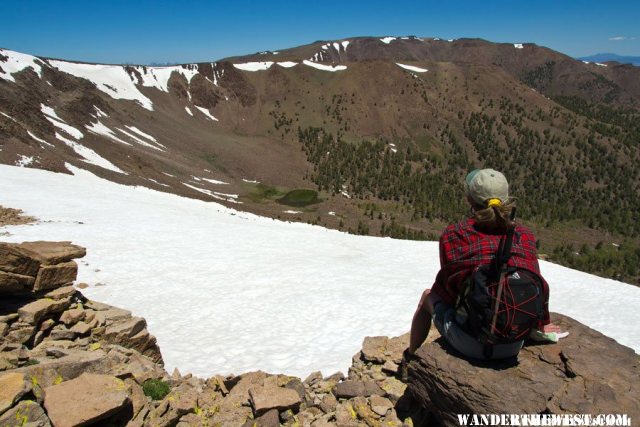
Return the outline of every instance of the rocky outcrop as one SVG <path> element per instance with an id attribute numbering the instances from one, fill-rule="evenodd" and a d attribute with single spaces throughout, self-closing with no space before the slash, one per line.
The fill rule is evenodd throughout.
<path id="1" fill-rule="evenodd" d="M 517 366 L 473 364 L 452 354 L 434 330 L 410 364 L 410 386 L 402 382 L 399 373 L 403 352 L 408 347 L 408 334 L 400 337 L 366 337 L 346 376 L 339 372 L 329 376 L 314 372 L 305 379 L 259 372 L 202 378 L 166 372 L 154 337 L 147 332 L 145 320 L 125 310 L 87 299 L 68 282 L 69 277 L 46 273 L 39 289 L 34 286 L 43 267 L 72 263 L 72 258 L 84 255 L 84 249 L 65 243 L 0 245 L 0 271 L 30 278 L 30 286 L 21 294 L 0 294 L 0 426 L 11 425 L 19 418 L 21 424 L 33 426 L 126 425 L 135 427 L 178 426 L 340 426 L 401 427 L 431 425 L 457 425 L 456 413 L 626 413 L 639 420 L 638 357 L 633 351 L 570 319 L 556 315 L 555 321 L 571 331 L 571 335 L 557 345 L 528 346 L 522 351 Z"/>
<path id="2" fill-rule="evenodd" d="M 67 242 L 38 242 L 27 242 L 20 244 L 0 243 L 0 295 L 15 295 L 36 294 L 40 292 L 53 289 L 70 284 L 77 278 L 77 265 L 73 259 L 83 257 L 86 253 L 85 249 Z"/>
<path id="3" fill-rule="evenodd" d="M 410 381 L 409 389 L 423 407 L 428 410 L 437 423 L 459 427 L 458 414 L 627 414 L 633 420 L 640 420 L 640 359 L 634 351 L 568 317 L 553 313 L 552 321 L 570 332 L 569 336 L 556 344 L 525 346 L 516 360 L 501 362 L 473 362 L 460 357 L 441 338 L 420 347 L 409 365 Z"/>
<path id="4" fill-rule="evenodd" d="M 408 337 L 390 339 L 383 337 L 365 338 L 362 352 L 355 356 L 348 377 L 339 372 L 325 378 L 318 371 L 303 381 L 294 377 L 255 372 L 234 376 L 215 376 L 208 379 L 183 376 L 176 370 L 171 376 L 163 369 L 161 356 L 154 337 L 148 333 L 144 319 L 132 316 L 131 312 L 87 299 L 72 285 L 78 271 L 73 259 L 85 255 L 84 249 L 66 242 L 34 242 L 17 245 L 0 243 L 0 281 L 0 335 L 0 420 L 18 415 L 24 420 L 38 426 L 70 426 L 95 424 L 144 426 L 207 425 L 238 426 L 269 426 L 288 425 L 401 426 L 410 415 L 405 392 L 406 386 L 396 378 L 398 365 Z"/>

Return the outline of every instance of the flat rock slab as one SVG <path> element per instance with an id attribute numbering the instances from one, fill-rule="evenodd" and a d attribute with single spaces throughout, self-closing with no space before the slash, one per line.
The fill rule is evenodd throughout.
<path id="1" fill-rule="evenodd" d="M 53 290 L 49 292 L 44 295 L 46 298 L 50 298 L 56 300 L 67 298 L 72 296 L 77 293 L 76 289 L 72 286 L 64 286 L 66 287 L 61 287 Z"/>
<path id="2" fill-rule="evenodd" d="M 70 304 L 70 300 L 69 298 L 58 300 L 43 298 L 29 303 L 17 310 L 21 321 L 29 324 L 36 325 L 42 320 L 51 314 L 63 312 Z"/>
<path id="3" fill-rule="evenodd" d="M 338 383 L 335 387 L 335 394 L 337 398 L 351 399 L 360 396 L 367 397 L 375 395 L 381 396 L 385 396 L 385 391 L 373 381 L 368 381 L 348 380 Z"/>
<path id="4" fill-rule="evenodd" d="M 63 345 L 66 341 L 52 342 L 44 343 L 60 349 L 62 357 L 56 359 L 46 358 L 40 358 L 39 364 L 18 368 L 14 371 L 25 374 L 27 378 L 37 383 L 42 389 L 53 385 L 59 382 L 60 380 L 67 381 L 75 379 L 84 374 L 105 374 L 109 373 L 112 366 L 104 351 L 100 350 L 92 351 L 86 351 L 74 349 L 65 349 Z"/>
<path id="5" fill-rule="evenodd" d="M 37 257 L 43 265 L 53 265 L 67 262 L 73 259 L 85 257 L 86 253 L 86 249 L 80 246 L 75 245 L 68 241 L 57 242 L 43 241 L 36 241 L 32 242 L 24 242 L 18 245 L 17 246 L 21 249 L 25 249 L 36 254 Z"/>
<path id="6" fill-rule="evenodd" d="M 273 409 L 280 411 L 291 409 L 297 411 L 302 400 L 296 390 L 279 387 L 271 386 L 254 387 L 249 390 L 250 401 L 255 415 L 260 416 Z"/>
<path id="7" fill-rule="evenodd" d="M 456 414 L 536 414 L 541 413 L 562 414 L 627 414 L 632 419 L 640 419 L 640 357 L 632 350 L 570 318 L 554 313 L 551 319 L 571 334 L 556 344 L 525 346 L 518 356 L 517 362 L 483 362 L 464 359 L 447 345 L 442 338 L 422 346 L 409 364 L 409 389 L 421 405 L 430 412 L 441 423 L 448 426 L 459 426 Z"/>
<path id="8" fill-rule="evenodd" d="M 77 378 L 44 389 L 44 406 L 53 425 L 57 427 L 71 427 L 91 424 L 115 414 L 131 405 L 131 401 L 128 395 L 125 383 L 115 377 L 108 375 L 84 374 Z"/>

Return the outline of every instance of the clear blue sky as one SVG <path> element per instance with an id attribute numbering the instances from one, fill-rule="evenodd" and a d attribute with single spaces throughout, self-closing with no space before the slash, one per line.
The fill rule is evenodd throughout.
<path id="1" fill-rule="evenodd" d="M 283 0 L 261 1 L 236 0 L 216 1 L 87 0 L 83 1 L 59 0 L 2 0 L 0 4 L 0 46 L 35 55 L 82 61 L 116 63 L 182 62 L 213 61 L 224 57 L 297 46 L 315 41 L 370 35 L 411 35 L 447 38 L 477 37 L 498 42 L 533 42 L 576 57 L 603 52 L 640 56 L 640 0 L 539 0 L 377 1 L 287 1 Z"/>

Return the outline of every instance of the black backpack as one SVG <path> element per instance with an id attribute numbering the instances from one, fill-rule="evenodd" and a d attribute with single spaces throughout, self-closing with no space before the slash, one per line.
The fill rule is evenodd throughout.
<path id="1" fill-rule="evenodd" d="M 528 270 L 515 267 L 508 267 L 514 231 L 512 224 L 500 242 L 498 250 L 491 264 L 477 267 L 465 282 L 456 304 L 456 322 L 470 335 L 476 338 L 484 347 L 484 355 L 488 360 L 492 355 L 494 345 L 514 342 L 525 339 L 543 318 L 544 306 L 543 284 L 540 276 Z"/>

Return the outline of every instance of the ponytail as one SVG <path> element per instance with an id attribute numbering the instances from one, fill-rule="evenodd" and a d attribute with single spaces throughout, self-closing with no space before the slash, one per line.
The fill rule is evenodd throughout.
<path id="1" fill-rule="evenodd" d="M 516 206 L 514 199 L 509 199 L 506 203 L 502 204 L 498 199 L 490 199 L 487 204 L 487 207 L 478 209 L 473 209 L 473 214 L 477 227 L 485 231 L 499 233 L 504 233 L 513 226 L 512 215 Z"/>

